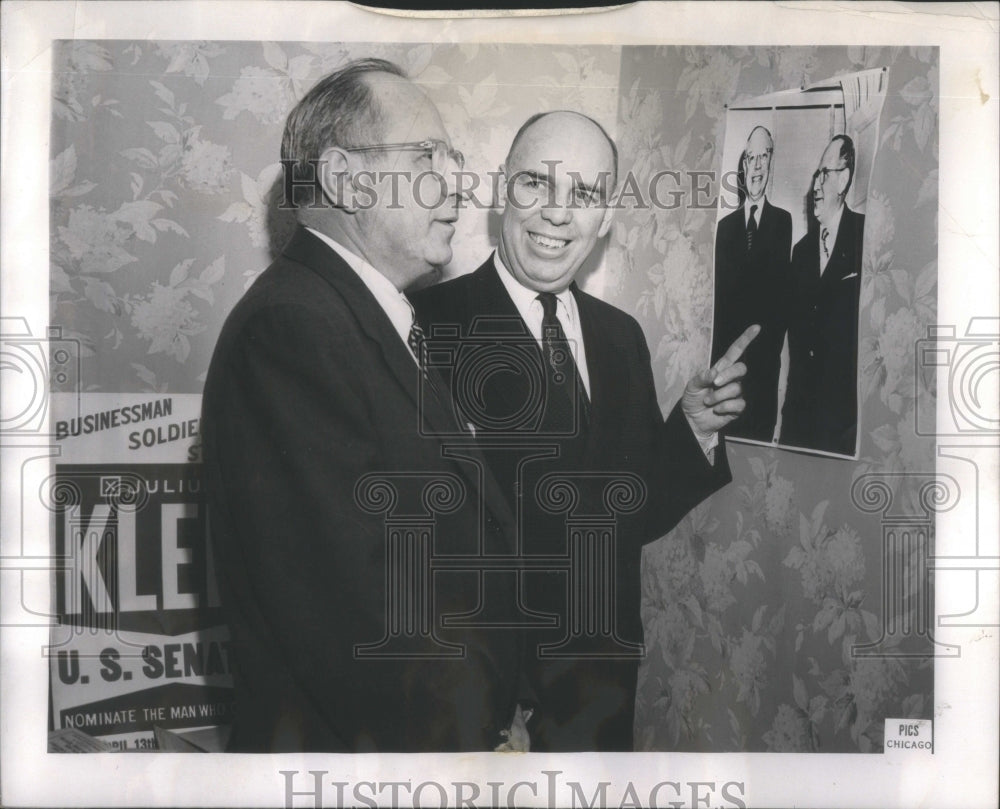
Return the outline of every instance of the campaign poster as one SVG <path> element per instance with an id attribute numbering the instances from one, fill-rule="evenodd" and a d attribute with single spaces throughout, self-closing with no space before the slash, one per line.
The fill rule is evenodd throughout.
<path id="1" fill-rule="evenodd" d="M 119 751 L 145 751 L 186 744 L 201 750 L 221 749 L 233 709 L 228 631 L 222 618 L 211 552 L 206 540 L 206 520 L 200 466 L 199 397 L 162 395 L 56 394 L 54 415 L 55 439 L 60 451 L 42 493 L 53 519 L 54 557 L 54 614 L 49 655 L 51 751 L 61 750 L 59 734 L 72 729 Z"/>

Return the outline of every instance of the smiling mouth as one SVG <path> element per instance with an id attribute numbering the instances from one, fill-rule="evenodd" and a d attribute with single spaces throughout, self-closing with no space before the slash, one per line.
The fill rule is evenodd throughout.
<path id="1" fill-rule="evenodd" d="M 528 234 L 531 240 L 538 245 L 547 249 L 560 249 L 566 246 L 570 242 L 568 240 L 551 237 L 529 231 Z"/>

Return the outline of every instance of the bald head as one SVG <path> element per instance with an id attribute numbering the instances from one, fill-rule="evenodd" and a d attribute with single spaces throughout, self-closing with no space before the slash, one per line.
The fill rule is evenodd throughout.
<path id="1" fill-rule="evenodd" d="M 745 167 L 745 184 L 748 197 L 751 202 L 758 203 L 764 197 L 770 177 L 773 152 L 773 141 L 770 133 L 764 126 L 756 126 L 749 134 L 744 153 Z"/>
<path id="2" fill-rule="evenodd" d="M 532 146 L 538 142 L 551 140 L 553 144 L 566 143 L 578 136 L 589 139 L 588 145 L 601 149 L 598 141 L 602 142 L 609 156 L 610 178 L 609 193 L 617 183 L 618 153 L 616 144 L 603 127 L 594 119 L 576 111 L 552 111 L 539 113 L 528 118 L 521 126 L 513 138 L 505 163 L 509 170 L 530 137 Z"/>
<path id="3" fill-rule="evenodd" d="M 600 239 L 607 235 L 613 211 L 608 201 L 616 182 L 617 156 L 614 144 L 600 125 L 585 115 L 566 110 L 536 116 L 525 123 L 515 137 L 504 167 L 507 180 L 504 190 L 504 207 L 498 253 L 500 261 L 521 285 L 537 292 L 560 292 L 568 287 Z"/>

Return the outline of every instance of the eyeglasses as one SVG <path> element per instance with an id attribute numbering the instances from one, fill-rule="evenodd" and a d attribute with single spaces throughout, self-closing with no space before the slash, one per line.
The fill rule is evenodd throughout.
<path id="1" fill-rule="evenodd" d="M 530 170 L 522 170 L 514 174 L 508 185 L 508 192 L 512 197 L 515 207 L 526 207 L 541 202 L 551 206 L 556 205 L 557 192 L 549 177 Z M 594 187 L 574 182 L 572 186 L 572 200 L 568 203 L 568 207 L 585 208 L 599 206 L 605 203 L 607 196 L 607 184 L 610 179 L 606 173 L 600 175 Z"/>
<path id="2" fill-rule="evenodd" d="M 817 178 L 821 178 L 821 184 L 825 184 L 830 173 L 843 171 L 847 170 L 847 166 L 839 168 L 824 168 L 818 169 L 814 172 L 813 177 L 814 182 Z"/>
<path id="3" fill-rule="evenodd" d="M 449 161 L 457 164 L 459 169 L 463 169 L 465 164 L 465 158 L 462 152 L 449 146 L 446 141 L 435 139 L 430 139 L 418 142 L 411 142 L 348 147 L 342 147 L 345 152 L 387 152 L 391 151 L 424 152 L 431 162 L 432 170 L 442 173 L 446 168 Z"/>
<path id="4" fill-rule="evenodd" d="M 766 151 L 758 154 L 750 153 L 745 153 L 745 160 L 748 165 L 752 165 L 759 161 L 763 164 L 769 163 L 771 156 L 771 150 Z"/>

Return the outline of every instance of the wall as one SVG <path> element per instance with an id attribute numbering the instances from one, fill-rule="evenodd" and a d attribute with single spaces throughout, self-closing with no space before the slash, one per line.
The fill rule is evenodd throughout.
<path id="1" fill-rule="evenodd" d="M 103 393 L 200 393 L 211 352 L 225 315 L 287 236 L 290 225 L 268 200 L 277 176 L 280 130 L 286 112 L 318 76 L 359 55 L 394 58 L 428 88 L 470 169 L 485 174 L 501 161 L 514 129 L 532 112 L 567 107 L 591 112 L 619 137 L 623 166 L 640 179 L 661 168 L 708 172 L 720 170 L 726 103 L 868 67 L 888 66 L 890 84 L 868 200 L 861 324 L 863 390 L 861 460 L 855 463 L 733 443 L 728 450 L 735 481 L 692 514 L 674 533 L 647 548 L 642 583 L 649 655 L 640 675 L 637 739 L 643 749 L 864 751 L 879 749 L 882 716 L 930 716 L 932 685 L 930 666 L 892 657 L 852 658 L 850 646 L 880 637 L 882 529 L 878 514 L 860 512 L 850 494 L 854 479 L 865 472 L 933 473 L 933 445 L 915 433 L 917 406 L 932 410 L 933 381 L 914 373 L 914 342 L 934 319 L 937 269 L 937 51 L 933 49 L 651 48 L 170 42 L 74 42 L 57 48 L 52 137 L 51 322 L 84 345 L 83 389 Z M 622 211 L 586 285 L 636 315 L 647 332 L 664 412 L 677 400 L 686 380 L 707 361 L 710 340 L 716 182 L 704 174 L 704 190 L 675 209 Z M 450 274 L 473 269 L 488 253 L 497 218 L 485 210 L 469 210 L 460 222 Z M 920 515 L 917 478 L 902 478 L 895 495 L 907 515 Z"/>
<path id="2" fill-rule="evenodd" d="M 854 658 L 850 647 L 880 639 L 882 629 L 882 527 L 879 514 L 859 510 L 851 496 L 853 480 L 868 472 L 927 474 L 890 477 L 901 514 L 916 519 L 926 514 L 917 494 L 934 469 L 932 441 L 915 432 L 916 405 L 932 413 L 933 380 L 914 373 L 914 343 L 934 320 L 937 264 L 937 51 L 929 48 L 624 48 L 622 58 L 619 128 L 624 168 L 634 171 L 642 188 L 656 170 L 721 171 L 726 104 L 866 68 L 888 66 L 889 87 L 867 205 L 860 326 L 862 392 L 860 461 L 833 459 L 745 444 L 728 445 L 734 482 L 697 509 L 671 534 L 646 548 L 643 591 L 648 655 L 640 674 L 636 746 L 642 749 L 867 751 L 881 749 L 882 717 L 930 716 L 933 700 L 930 662 L 891 656 Z M 718 183 L 702 179 L 703 193 L 688 192 L 677 210 L 633 208 L 616 220 L 608 253 L 609 299 L 639 317 L 649 341 L 664 412 L 678 400 L 687 379 L 707 361 L 711 327 L 713 249 Z"/>

